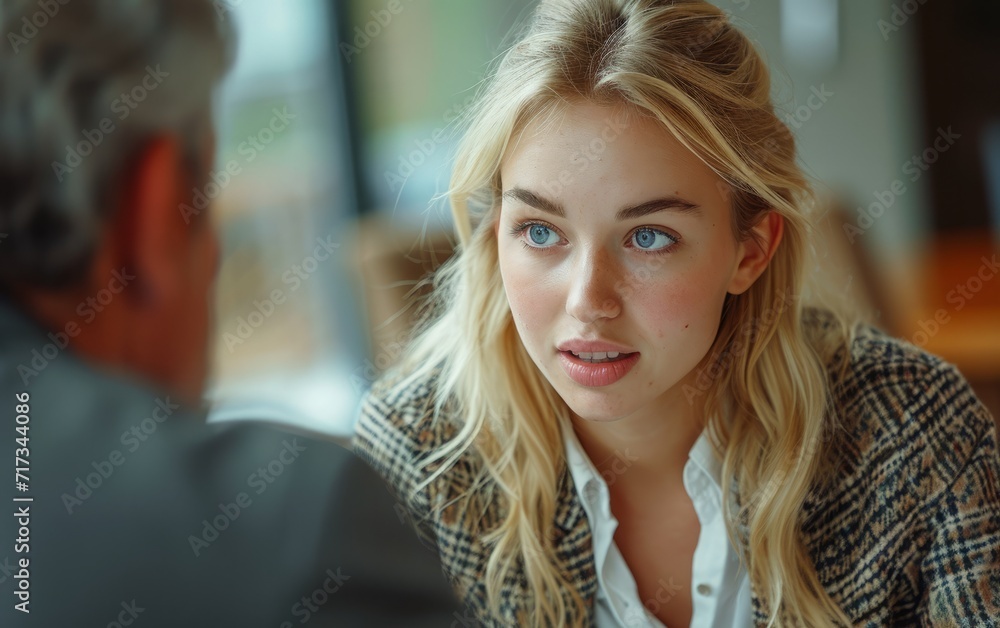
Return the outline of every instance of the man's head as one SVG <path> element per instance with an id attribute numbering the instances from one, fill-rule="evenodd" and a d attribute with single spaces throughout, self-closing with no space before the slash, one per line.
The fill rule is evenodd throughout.
<path id="1" fill-rule="evenodd" d="M 191 211 L 193 190 L 203 188 L 213 161 L 212 92 L 233 61 L 233 39 L 227 11 L 218 12 L 212 0 L 63 0 L 5 2 L 0 13 L 0 30 L 9 34 L 0 52 L 0 235 L 0 291 L 52 331 L 67 332 L 73 349 L 94 360 L 156 382 L 192 404 L 200 398 L 207 372 L 210 323 L 210 290 L 217 263 L 217 245 L 211 220 L 204 208 Z"/>

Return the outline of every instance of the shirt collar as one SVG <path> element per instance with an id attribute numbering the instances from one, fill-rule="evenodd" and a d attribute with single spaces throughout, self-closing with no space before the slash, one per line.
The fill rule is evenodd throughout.
<path id="1" fill-rule="evenodd" d="M 689 459 L 701 468 L 721 491 L 721 462 L 715 456 L 713 447 L 706 427 L 700 434 L 689 453 Z"/>
<path id="2" fill-rule="evenodd" d="M 569 420 L 560 422 L 562 430 L 567 463 L 578 492 L 583 491 L 587 483 L 593 479 L 600 478 L 600 474 L 596 467 L 586 454 Z"/>

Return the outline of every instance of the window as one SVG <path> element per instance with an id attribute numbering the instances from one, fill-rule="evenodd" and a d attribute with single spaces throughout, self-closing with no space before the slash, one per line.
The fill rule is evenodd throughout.
<path id="1" fill-rule="evenodd" d="M 217 105 L 217 159 L 213 179 L 217 187 L 207 186 L 206 193 L 212 196 L 223 251 L 218 277 L 214 383 L 210 393 L 215 403 L 212 421 L 232 418 L 273 420 L 327 433 L 345 433 L 354 404 L 354 392 L 349 385 L 350 365 L 359 363 L 361 347 L 349 340 L 357 336 L 356 300 L 344 272 L 344 252 L 355 210 L 348 171 L 347 143 L 343 131 L 342 89 L 338 85 L 338 65 L 330 41 L 332 18 L 328 3 L 318 0 L 282 3 L 259 0 L 219 3 L 228 18 L 237 20 L 240 43 L 235 67 L 221 88 Z"/>

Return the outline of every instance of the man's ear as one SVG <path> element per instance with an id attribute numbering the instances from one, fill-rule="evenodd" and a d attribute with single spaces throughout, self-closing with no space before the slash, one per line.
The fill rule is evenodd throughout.
<path id="1" fill-rule="evenodd" d="M 765 270 L 775 252 L 783 234 L 784 219 L 777 211 L 769 210 L 765 214 L 751 230 L 754 237 L 748 237 L 738 244 L 737 257 L 738 263 L 727 290 L 730 294 L 740 294 L 747 290 Z"/>
<path id="2" fill-rule="evenodd" d="M 195 227 L 186 224 L 181 213 L 180 206 L 187 179 L 179 139 L 174 135 L 160 135 L 150 140 L 140 150 L 126 181 L 121 209 L 123 213 L 117 247 L 128 272 L 137 276 L 138 290 L 130 291 L 146 301 L 159 302 L 170 299 L 180 291 L 184 280 L 178 260 L 184 255 L 190 229 Z"/>

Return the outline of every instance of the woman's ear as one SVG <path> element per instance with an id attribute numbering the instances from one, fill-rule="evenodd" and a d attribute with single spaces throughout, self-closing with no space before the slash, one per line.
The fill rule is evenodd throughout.
<path id="1" fill-rule="evenodd" d="M 780 213 L 769 209 L 751 230 L 751 235 L 738 244 L 737 255 L 737 265 L 726 292 L 733 294 L 740 294 L 746 291 L 764 271 L 773 256 L 782 237 L 784 220 Z"/>

